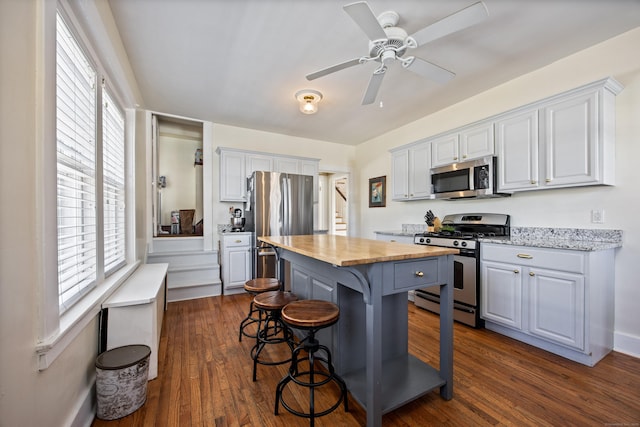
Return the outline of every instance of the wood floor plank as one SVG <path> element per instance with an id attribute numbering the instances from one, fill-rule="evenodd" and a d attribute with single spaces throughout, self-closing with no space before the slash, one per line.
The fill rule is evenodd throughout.
<path id="1" fill-rule="evenodd" d="M 434 391 L 384 416 L 383 425 L 392 427 L 419 426 L 569 426 L 640 425 L 640 359 L 613 352 L 592 368 L 568 360 L 490 331 L 454 324 L 454 398 L 447 402 Z M 253 382 L 251 352 L 254 341 L 246 337 L 238 342 L 238 325 L 246 315 L 250 299 L 249 295 L 242 294 L 169 303 L 160 340 L 158 378 L 148 383 L 147 402 L 136 412 L 115 422 L 94 419 L 93 427 L 185 426 L 241 427 L 248 426 L 283 427 L 309 425 L 308 420 L 293 415 L 281 408 L 278 416 L 273 414 L 276 384 L 286 372 L 287 365 L 258 367 L 258 381 Z M 437 367 L 439 362 L 439 336 L 438 317 L 409 303 L 409 351 L 422 360 Z M 366 412 L 351 398 L 347 414 L 342 407 L 316 421 L 317 426 L 363 426 L 366 422 Z M 308 405 L 308 394 L 289 386 L 286 397 L 298 405 Z M 329 404 L 339 393 L 334 389 L 321 394 L 318 405 Z M 283 350 L 273 349 L 272 358 Z"/>

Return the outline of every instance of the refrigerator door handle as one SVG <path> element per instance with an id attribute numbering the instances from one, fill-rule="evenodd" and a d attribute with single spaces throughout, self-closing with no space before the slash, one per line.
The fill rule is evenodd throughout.
<path id="1" fill-rule="evenodd" d="M 283 235 L 291 235 L 291 179 L 286 175 L 283 180 Z"/>

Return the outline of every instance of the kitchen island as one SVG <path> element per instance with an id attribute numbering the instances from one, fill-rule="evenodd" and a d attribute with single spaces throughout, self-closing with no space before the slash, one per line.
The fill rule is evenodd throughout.
<path id="1" fill-rule="evenodd" d="M 274 247 L 278 256 L 280 277 L 285 277 L 285 260 L 290 262 L 289 276 L 291 289 L 300 299 L 320 299 L 335 302 L 340 308 L 339 323 L 318 333 L 319 340 L 331 349 L 336 370 L 346 382 L 352 396 L 366 409 L 368 427 L 382 426 L 382 415 L 399 407 L 437 388 L 444 399 L 451 400 L 453 393 L 453 256 L 458 253 L 457 249 L 422 246 L 330 235 L 259 237 L 260 240 Z M 441 285 L 440 348 L 440 365 L 438 370 L 408 353 L 408 291 L 434 285 Z"/>

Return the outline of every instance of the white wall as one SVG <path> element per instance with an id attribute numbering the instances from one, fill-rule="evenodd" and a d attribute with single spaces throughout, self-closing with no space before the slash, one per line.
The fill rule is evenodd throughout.
<path id="1" fill-rule="evenodd" d="M 373 238 L 373 231 L 400 229 L 402 223 L 421 224 L 425 213 L 430 208 L 439 218 L 449 213 L 470 212 L 498 212 L 512 214 L 512 226 L 566 227 L 622 229 L 624 233 L 624 246 L 616 252 L 616 315 L 615 319 L 616 349 L 640 355 L 640 323 L 637 316 L 640 306 L 640 291 L 635 264 L 640 257 L 640 222 L 637 215 L 640 210 L 640 198 L 638 194 L 640 147 L 640 56 L 637 51 L 640 41 L 640 27 L 620 36 L 566 58 L 398 129 L 359 145 L 356 149 L 356 165 L 362 190 L 359 196 L 361 211 L 358 235 Z M 485 200 L 393 202 L 387 199 L 387 208 L 368 208 L 365 190 L 368 178 L 383 175 L 391 176 L 390 149 L 571 89 L 611 75 L 626 87 L 616 98 L 617 121 L 616 130 L 616 185 L 612 187 L 596 187 L 519 193 L 510 198 Z M 591 224 L 590 210 L 602 207 L 605 211 L 605 224 Z"/>

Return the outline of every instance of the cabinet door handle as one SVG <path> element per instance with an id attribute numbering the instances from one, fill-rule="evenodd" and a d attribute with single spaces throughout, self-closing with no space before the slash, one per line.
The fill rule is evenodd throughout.
<path id="1" fill-rule="evenodd" d="M 464 160 L 465 159 L 467 158 L 467 155 L 464 155 L 462 156 Z"/>
<path id="2" fill-rule="evenodd" d="M 514 269 L 513 271 L 515 274 L 519 274 L 519 270 L 518 269 Z"/>
<path id="3" fill-rule="evenodd" d="M 453 160 L 458 160 L 458 157 L 453 157 Z"/>
<path id="4" fill-rule="evenodd" d="M 416 277 L 423 277 L 424 275 L 425 274 L 421 271 L 416 271 L 415 274 Z"/>
<path id="5" fill-rule="evenodd" d="M 390 242 L 396 242 L 396 240 L 391 239 Z"/>
<path id="6" fill-rule="evenodd" d="M 552 181 L 550 178 L 548 178 L 544 181 L 548 183 Z"/>
<path id="7" fill-rule="evenodd" d="M 235 240 L 235 243 L 240 243 L 243 241 L 241 240 L 237 239 L 239 240 Z"/>
<path id="8" fill-rule="evenodd" d="M 535 276 L 535 273 L 533 272 L 529 272 L 529 274 L 531 277 Z"/>
<path id="9" fill-rule="evenodd" d="M 533 256 L 528 254 L 519 253 L 518 255 L 517 253 L 517 257 L 519 258 L 528 259 L 533 259 Z"/>

